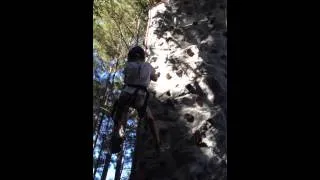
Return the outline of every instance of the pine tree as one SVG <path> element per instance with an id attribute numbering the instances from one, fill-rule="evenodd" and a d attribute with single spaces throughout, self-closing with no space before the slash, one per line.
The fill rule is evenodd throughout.
<path id="1" fill-rule="evenodd" d="M 116 166 L 115 176 L 114 180 L 120 180 L 122 168 L 123 168 L 123 164 L 122 162 L 123 158 L 124 148 L 122 148 L 122 150 L 118 153 L 117 157 L 117 161 Z"/>
<path id="2" fill-rule="evenodd" d="M 111 153 L 105 153 L 106 158 L 105 158 L 103 170 L 101 177 L 101 180 L 105 180 L 107 176 L 108 170 L 110 165 L 111 159 Z"/>

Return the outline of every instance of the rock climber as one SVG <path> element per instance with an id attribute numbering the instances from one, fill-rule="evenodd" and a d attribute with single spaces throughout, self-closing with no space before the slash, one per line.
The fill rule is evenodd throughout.
<path id="1" fill-rule="evenodd" d="M 154 69 L 150 63 L 145 62 L 145 52 L 140 46 L 136 46 L 129 50 L 128 56 L 128 60 L 125 66 L 124 71 L 124 81 L 125 85 L 116 103 L 116 107 L 114 111 L 114 125 L 111 148 L 111 153 L 117 153 L 121 151 L 121 147 L 123 143 L 125 136 L 125 129 L 128 118 L 129 107 L 135 108 L 138 112 L 139 120 L 145 120 L 149 126 L 152 134 L 155 140 L 156 151 L 160 151 L 160 141 L 158 131 L 155 126 L 154 118 L 147 104 L 149 96 L 149 93 L 147 89 L 149 85 L 151 80 L 156 81 L 160 74 L 156 74 Z"/>

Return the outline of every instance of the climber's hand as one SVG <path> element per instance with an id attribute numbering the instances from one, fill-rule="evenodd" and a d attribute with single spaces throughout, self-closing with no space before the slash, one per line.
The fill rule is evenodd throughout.
<path id="1" fill-rule="evenodd" d="M 157 81 L 159 72 L 158 74 L 155 74 L 155 72 L 153 73 L 152 74 L 150 78 L 152 81 Z"/>

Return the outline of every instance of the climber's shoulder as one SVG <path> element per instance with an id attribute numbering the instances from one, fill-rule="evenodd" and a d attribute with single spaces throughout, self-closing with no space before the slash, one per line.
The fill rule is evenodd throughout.
<path id="1" fill-rule="evenodd" d="M 153 70 L 154 69 L 152 65 L 148 62 L 144 62 L 145 67 L 149 69 L 149 70 Z"/>
<path id="2" fill-rule="evenodd" d="M 151 66 L 152 65 L 148 62 L 144 62 L 145 65 Z"/>

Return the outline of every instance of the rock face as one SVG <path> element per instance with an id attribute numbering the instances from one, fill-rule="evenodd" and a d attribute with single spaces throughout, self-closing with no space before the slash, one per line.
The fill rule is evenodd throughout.
<path id="1" fill-rule="evenodd" d="M 160 4 L 149 11 L 149 19 L 146 43 L 149 61 L 160 75 L 158 82 L 151 82 L 151 95 L 149 103 L 159 129 L 162 142 L 169 147 L 158 155 L 154 150 L 154 144 L 150 131 L 144 122 L 139 123 L 138 134 L 133 175 L 131 179 L 174 180 L 214 180 L 226 180 L 227 160 L 227 140 L 226 117 L 227 80 L 226 63 L 227 59 L 226 38 L 226 0 L 203 0 L 197 1 L 183 0 L 170 0 L 169 2 Z"/>

